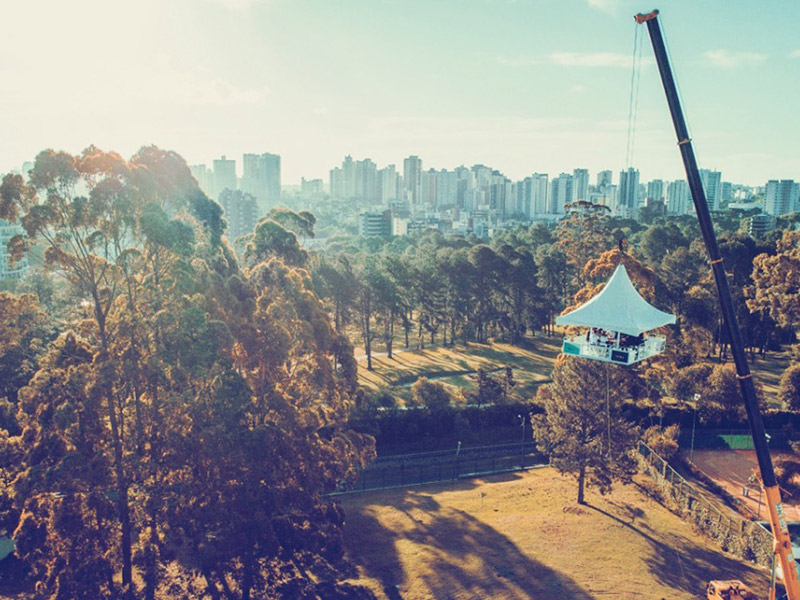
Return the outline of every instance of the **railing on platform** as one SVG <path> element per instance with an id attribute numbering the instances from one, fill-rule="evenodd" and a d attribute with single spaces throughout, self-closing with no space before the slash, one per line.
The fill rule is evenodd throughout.
<path id="1" fill-rule="evenodd" d="M 625 365 L 633 364 L 659 354 L 665 350 L 666 340 L 665 336 L 648 336 L 641 344 L 630 346 L 621 345 L 617 342 L 611 343 L 586 339 L 586 335 L 577 335 L 573 336 L 565 336 L 562 348 L 564 354 Z"/>

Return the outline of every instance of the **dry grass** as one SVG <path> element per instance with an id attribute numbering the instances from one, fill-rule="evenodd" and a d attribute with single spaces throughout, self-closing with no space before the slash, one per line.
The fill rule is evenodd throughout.
<path id="1" fill-rule="evenodd" d="M 789 351 L 782 351 L 780 352 L 770 352 L 764 360 L 760 358 L 750 362 L 750 366 L 756 380 L 762 384 L 767 401 L 770 405 L 776 408 L 782 407 L 778 399 L 779 380 L 784 371 L 788 368 L 791 363 L 791 356 Z"/>
<path id="2" fill-rule="evenodd" d="M 396 352 L 391 360 L 382 353 L 373 357 L 373 371 L 367 371 L 364 357 L 359 358 L 359 381 L 365 388 L 373 390 L 386 390 L 397 396 L 408 397 L 410 386 L 420 377 L 427 377 L 455 387 L 469 390 L 475 388 L 477 370 L 495 371 L 511 365 L 516 383 L 515 391 L 526 398 L 534 393 L 538 385 L 549 381 L 555 358 L 560 351 L 561 338 L 536 338 L 521 346 L 502 343 L 458 345 L 451 347 L 436 347 L 431 349 Z"/>
<path id="3" fill-rule="evenodd" d="M 637 484 L 621 487 L 605 498 L 589 490 L 587 507 L 574 505 L 576 482 L 546 468 L 517 475 L 506 475 L 448 485 L 438 484 L 411 490 L 379 492 L 350 497 L 343 501 L 347 516 L 345 539 L 348 550 L 359 568 L 360 582 L 370 586 L 382 600 L 475 599 L 513 600 L 567 598 L 581 600 L 595 598 L 677 600 L 703 597 L 704 584 L 709 578 L 741 578 L 757 592 L 765 592 L 768 581 L 765 572 L 719 551 L 712 543 L 693 531 L 686 523 L 641 492 Z"/>

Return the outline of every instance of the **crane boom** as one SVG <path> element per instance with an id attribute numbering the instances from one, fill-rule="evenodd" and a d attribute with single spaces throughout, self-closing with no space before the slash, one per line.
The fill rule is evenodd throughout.
<path id="1" fill-rule="evenodd" d="M 780 493 L 767 443 L 763 422 L 756 398 L 754 383 L 748 364 L 740 329 L 737 322 L 728 282 L 716 238 L 691 141 L 685 121 L 658 19 L 659 10 L 646 14 L 639 14 L 634 17 L 638 24 L 646 23 L 669 107 L 697 216 L 713 272 L 721 311 L 729 336 L 731 349 L 743 398 L 769 510 L 770 523 L 787 593 L 789 600 L 800 600 L 800 585 L 787 526 L 784 516 Z"/>

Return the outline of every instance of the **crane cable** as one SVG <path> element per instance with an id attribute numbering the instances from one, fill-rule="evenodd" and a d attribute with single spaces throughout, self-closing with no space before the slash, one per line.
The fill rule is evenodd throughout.
<path id="1" fill-rule="evenodd" d="M 636 120 L 638 109 L 639 83 L 641 70 L 642 40 L 644 36 L 640 36 L 639 33 L 641 27 L 635 23 L 632 59 L 628 121 L 627 140 L 625 162 L 626 169 L 632 167 L 634 152 L 634 147 L 636 124 Z"/>

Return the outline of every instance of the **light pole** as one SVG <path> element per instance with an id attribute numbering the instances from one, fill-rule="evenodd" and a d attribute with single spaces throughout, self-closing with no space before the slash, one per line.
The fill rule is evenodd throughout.
<path id="1" fill-rule="evenodd" d="M 697 408 L 700 397 L 701 397 L 699 393 L 695 393 L 693 397 L 694 401 L 694 406 L 693 421 L 691 442 L 690 459 L 690 464 L 693 464 L 693 457 L 695 437 L 695 429 L 697 412 Z"/>
<path id="2" fill-rule="evenodd" d="M 525 418 L 521 415 L 518 414 L 517 416 L 520 420 L 522 429 L 521 448 L 521 469 L 524 469 L 524 453 L 525 431 Z"/>

